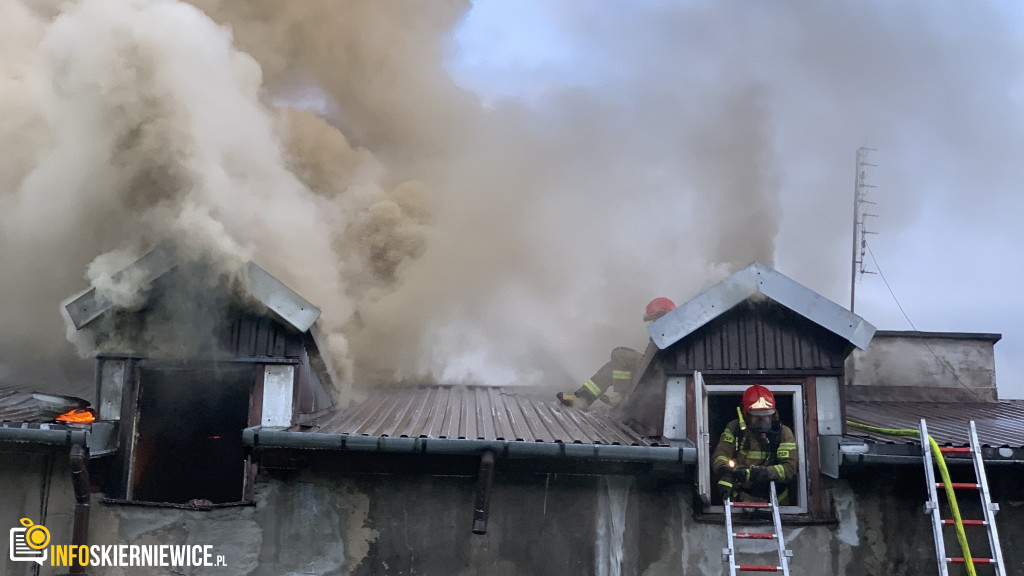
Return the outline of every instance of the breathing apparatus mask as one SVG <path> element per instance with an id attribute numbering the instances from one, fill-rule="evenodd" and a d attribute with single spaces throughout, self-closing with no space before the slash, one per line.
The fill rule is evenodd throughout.
<path id="1" fill-rule="evenodd" d="M 747 426 L 755 432 L 765 434 L 771 431 L 775 422 L 777 421 L 774 410 L 770 411 L 765 410 L 763 411 L 751 411 L 747 416 Z"/>

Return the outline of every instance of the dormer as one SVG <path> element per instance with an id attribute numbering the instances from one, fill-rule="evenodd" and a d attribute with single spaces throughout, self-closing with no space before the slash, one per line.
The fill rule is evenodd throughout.
<path id="1" fill-rule="evenodd" d="M 203 506 L 251 501 L 255 468 L 247 462 L 241 432 L 252 425 L 283 429 L 293 425 L 301 415 L 319 412 L 332 406 L 330 365 L 318 343 L 315 323 L 321 311 L 256 264 L 248 261 L 227 271 L 206 257 L 186 258 L 173 246 L 161 245 L 113 276 L 112 281 L 131 288 L 130 298 L 116 298 L 93 288 L 70 300 L 65 307 L 69 319 L 80 335 L 90 339 L 95 350 L 97 419 L 115 424 L 118 430 L 117 455 L 108 464 L 104 492 L 121 501 Z"/>
<path id="2" fill-rule="evenodd" d="M 763 384 L 775 393 L 782 422 L 792 428 L 798 440 L 800 456 L 800 478 L 797 505 L 784 507 L 782 512 L 823 518 L 829 514 L 822 487 L 818 449 L 819 437 L 843 435 L 843 388 L 845 360 L 854 348 L 866 349 L 876 329 L 858 316 L 765 265 L 756 262 L 716 284 L 649 326 L 651 339 L 639 377 L 623 406 L 623 416 L 633 428 L 671 443 L 694 443 L 698 452 L 698 491 L 706 512 L 714 513 L 722 510 L 710 489 L 709 454 L 726 424 L 737 416 L 736 409 L 743 391 L 752 384 Z"/>

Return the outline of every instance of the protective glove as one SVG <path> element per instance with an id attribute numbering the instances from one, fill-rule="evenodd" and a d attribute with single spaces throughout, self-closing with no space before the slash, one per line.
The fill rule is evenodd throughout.
<path id="1" fill-rule="evenodd" d="M 765 467 L 759 466 L 754 466 L 746 469 L 747 475 L 746 481 L 752 486 L 767 484 L 769 480 L 768 471 Z"/>
<path id="2" fill-rule="evenodd" d="M 724 473 L 718 482 L 718 488 L 719 494 L 723 503 L 727 500 L 731 498 L 734 478 L 732 473 Z"/>
<path id="3" fill-rule="evenodd" d="M 748 481 L 748 466 L 737 466 L 733 469 L 733 473 L 736 485 L 745 485 Z"/>

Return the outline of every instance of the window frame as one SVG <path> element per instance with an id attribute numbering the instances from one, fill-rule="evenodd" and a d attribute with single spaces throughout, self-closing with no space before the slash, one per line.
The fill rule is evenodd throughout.
<path id="1" fill-rule="evenodd" d="M 708 397 L 712 395 L 742 394 L 751 384 L 708 384 L 704 382 L 702 374 L 698 370 L 693 376 L 694 390 L 694 415 L 696 427 L 696 435 L 694 439 L 698 448 L 698 492 L 703 504 L 703 513 L 724 514 L 724 505 L 710 505 L 711 473 L 710 456 L 712 449 L 708 420 Z M 802 515 L 808 513 L 809 493 L 810 486 L 806 444 L 808 443 L 805 427 L 806 415 L 804 407 L 804 387 L 800 384 L 785 384 L 760 382 L 773 393 L 792 394 L 793 410 L 793 432 L 797 440 L 798 454 L 798 505 L 780 506 L 780 513 L 788 515 Z"/>
<path id="2" fill-rule="evenodd" d="M 239 474 L 241 500 L 196 507 L 187 504 L 142 500 L 136 498 L 133 490 L 139 425 L 139 395 L 144 384 L 141 377 L 144 370 L 159 370 L 178 367 L 190 363 L 173 360 L 154 359 L 138 356 L 129 358 L 105 357 L 125 361 L 125 366 L 114 366 L 124 380 L 120 392 L 120 409 L 118 414 L 120 422 L 119 446 L 114 484 L 106 488 L 118 494 L 118 498 L 107 498 L 106 501 L 122 504 L 202 509 L 253 504 L 255 495 L 256 464 L 246 455 L 244 467 Z M 202 360 L 193 363 L 198 369 L 214 369 L 214 365 L 226 363 L 249 367 L 255 372 L 247 400 L 247 427 L 262 425 L 281 427 L 291 425 L 295 417 L 299 363 L 297 359 L 266 357 L 255 361 L 247 359 L 235 359 L 217 362 Z M 270 413 L 267 409 L 266 403 L 285 403 L 288 405 Z M 266 394 L 265 386 L 270 388 L 270 394 Z M 98 377 L 103 370 L 97 369 Z"/>

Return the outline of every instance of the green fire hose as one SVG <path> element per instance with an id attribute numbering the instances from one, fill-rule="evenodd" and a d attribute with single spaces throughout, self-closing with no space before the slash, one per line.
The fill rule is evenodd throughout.
<path id="1" fill-rule="evenodd" d="M 961 548 L 968 576 L 977 576 L 967 541 L 958 505 L 944 457 L 936 441 L 929 435 L 930 448 L 938 466 L 954 521 L 958 541 Z M 920 437 L 920 430 L 910 429 L 884 429 L 847 420 L 847 426 L 854 429 L 866 431 L 884 435 L 903 437 Z"/>

